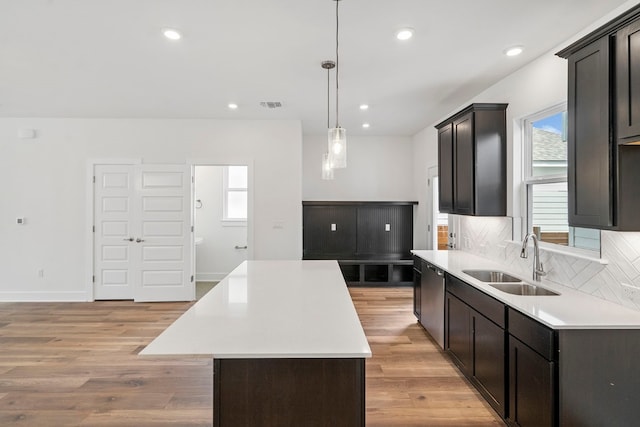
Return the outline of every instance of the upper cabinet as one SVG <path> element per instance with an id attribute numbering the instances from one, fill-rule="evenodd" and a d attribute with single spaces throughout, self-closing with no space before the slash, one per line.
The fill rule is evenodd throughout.
<path id="1" fill-rule="evenodd" d="M 635 21 L 618 30 L 615 36 L 616 44 L 616 77 L 617 137 L 622 142 L 637 142 L 640 138 L 640 21 Z"/>
<path id="2" fill-rule="evenodd" d="M 439 197 L 439 211 L 446 213 L 482 216 L 506 216 L 506 104 L 475 103 L 437 125 L 438 133 Z"/>
<path id="3" fill-rule="evenodd" d="M 568 160 L 569 224 L 573 226 L 630 231 L 640 231 L 640 199 L 636 196 L 640 183 L 640 121 L 640 4 L 561 51 L 556 55 L 568 59 Z"/>

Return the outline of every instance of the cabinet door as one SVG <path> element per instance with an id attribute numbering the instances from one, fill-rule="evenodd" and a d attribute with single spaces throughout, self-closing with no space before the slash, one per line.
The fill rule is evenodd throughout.
<path id="1" fill-rule="evenodd" d="M 640 21 L 636 21 L 618 31 L 616 35 L 616 58 L 617 110 L 617 138 L 631 138 L 634 143 L 640 135 Z"/>
<path id="2" fill-rule="evenodd" d="M 356 251 L 356 208 L 352 206 L 303 206 L 303 259 L 352 259 Z"/>
<path id="3" fill-rule="evenodd" d="M 605 37 L 580 50 L 568 58 L 569 70 L 568 109 L 568 202 L 569 224 L 575 226 L 600 228 L 612 226 L 612 196 L 610 188 L 611 169 L 610 164 L 610 137 L 609 133 L 610 101 L 610 74 L 609 69 L 610 53 L 609 38 Z"/>
<path id="4" fill-rule="evenodd" d="M 443 213 L 453 213 L 454 168 L 453 145 L 453 137 L 452 124 L 447 124 L 446 126 L 438 130 L 438 148 L 439 188 L 439 211 Z"/>
<path id="5" fill-rule="evenodd" d="M 508 418 L 512 424 L 523 427 L 539 427 L 556 426 L 555 407 L 556 397 L 554 375 L 554 363 L 545 358 L 514 337 L 509 334 L 509 413 Z"/>
<path id="6" fill-rule="evenodd" d="M 379 257 L 382 253 L 387 257 L 409 257 L 413 244 L 413 234 L 412 230 L 413 216 L 413 205 L 407 206 L 361 206 L 357 208 L 357 254 L 362 256 L 375 255 Z"/>
<path id="7" fill-rule="evenodd" d="M 472 376 L 472 357 L 471 334 L 470 309 L 467 305 L 457 298 L 449 293 L 446 293 L 446 344 L 446 349 L 452 357 L 454 362 L 466 376 Z"/>
<path id="8" fill-rule="evenodd" d="M 422 275 L 418 265 L 417 269 L 414 264 L 413 273 L 413 281 L 414 279 L 413 288 L 413 310 L 414 314 L 419 322 L 421 319 L 421 289 Z"/>
<path id="9" fill-rule="evenodd" d="M 472 311 L 473 331 L 473 376 L 477 383 L 482 394 L 501 417 L 505 417 L 506 413 L 505 378 L 505 331 L 500 327 L 477 312 Z"/>
<path id="10" fill-rule="evenodd" d="M 453 208 L 454 213 L 470 215 L 474 214 L 474 181 L 475 177 L 474 162 L 474 145 L 473 122 L 473 113 L 470 113 L 453 122 L 454 155 L 455 159 L 454 173 L 455 175 L 453 197 L 454 195 Z"/>

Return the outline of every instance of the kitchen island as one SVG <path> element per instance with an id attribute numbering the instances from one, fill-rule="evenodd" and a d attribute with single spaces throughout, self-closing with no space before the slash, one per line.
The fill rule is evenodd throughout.
<path id="1" fill-rule="evenodd" d="M 371 351 L 339 268 L 336 261 L 246 261 L 233 271 L 146 347 L 139 355 L 211 355 L 214 360 L 214 426 L 306 425 L 365 426 L 365 359 L 371 357 Z"/>

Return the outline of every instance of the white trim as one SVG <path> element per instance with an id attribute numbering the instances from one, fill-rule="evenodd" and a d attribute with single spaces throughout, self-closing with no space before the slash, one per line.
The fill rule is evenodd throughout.
<path id="1" fill-rule="evenodd" d="M 208 272 L 210 273 L 200 273 L 196 274 L 196 282 L 201 281 L 220 281 L 226 277 L 229 273 L 212 272 L 214 273 Z"/>
<path id="2" fill-rule="evenodd" d="M 427 168 L 427 178 L 429 181 L 427 186 L 429 203 L 430 208 L 427 214 L 427 222 L 431 228 L 431 232 L 427 231 L 427 249 L 438 250 L 438 221 L 437 212 L 439 212 L 435 195 L 435 179 L 439 179 L 439 166 L 432 166 Z"/>
<path id="3" fill-rule="evenodd" d="M 543 251 L 554 253 L 575 258 L 577 258 L 605 265 L 609 264 L 609 259 L 601 258 L 598 252 L 572 247 L 565 246 L 543 242 L 539 242 L 539 249 Z M 520 247 L 522 246 L 522 242 L 514 241 L 505 241 L 510 244 L 518 245 Z M 532 243 L 528 245 L 532 247 Z"/>
<path id="4" fill-rule="evenodd" d="M 94 299 L 88 299 L 87 291 L 73 291 L 51 292 L 44 292 L 36 291 L 32 292 L 12 291 L 0 291 L 0 301 L 5 302 L 90 302 Z"/>

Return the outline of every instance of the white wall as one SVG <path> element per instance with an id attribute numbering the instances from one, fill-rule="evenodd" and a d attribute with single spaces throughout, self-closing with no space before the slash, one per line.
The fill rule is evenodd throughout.
<path id="1" fill-rule="evenodd" d="M 249 236 L 255 259 L 299 259 L 301 254 L 302 135 L 300 121 L 167 120 L 141 119 L 39 119 L 3 118 L 0 124 L 0 300 L 81 300 L 87 298 L 86 244 L 90 236 L 86 218 L 88 185 L 87 166 L 90 159 L 138 158 L 147 163 L 184 163 L 190 160 L 202 159 L 206 161 L 250 165 L 250 184 L 254 218 L 253 235 Z M 17 139 L 18 129 L 36 129 L 38 137 L 32 140 Z M 27 225 L 17 226 L 15 219 L 20 216 L 26 217 Z M 39 278 L 38 269 L 44 269 L 44 276 Z"/>
<path id="2" fill-rule="evenodd" d="M 334 180 L 321 180 L 321 166 L 322 154 L 327 150 L 327 135 L 305 135 L 303 145 L 303 200 L 341 201 L 415 201 L 412 165 L 413 149 L 410 137 L 377 137 L 347 136 L 348 149 L 347 169 L 335 169 Z"/>
<path id="3" fill-rule="evenodd" d="M 195 210 L 195 236 L 204 238 L 202 243 L 196 246 L 196 281 L 217 281 L 222 279 L 243 261 L 247 258 L 247 249 L 235 249 L 236 245 L 242 247 L 247 245 L 247 225 L 236 222 L 223 222 L 223 182 L 224 166 L 195 166 L 195 199 L 201 201 L 201 207 Z"/>

